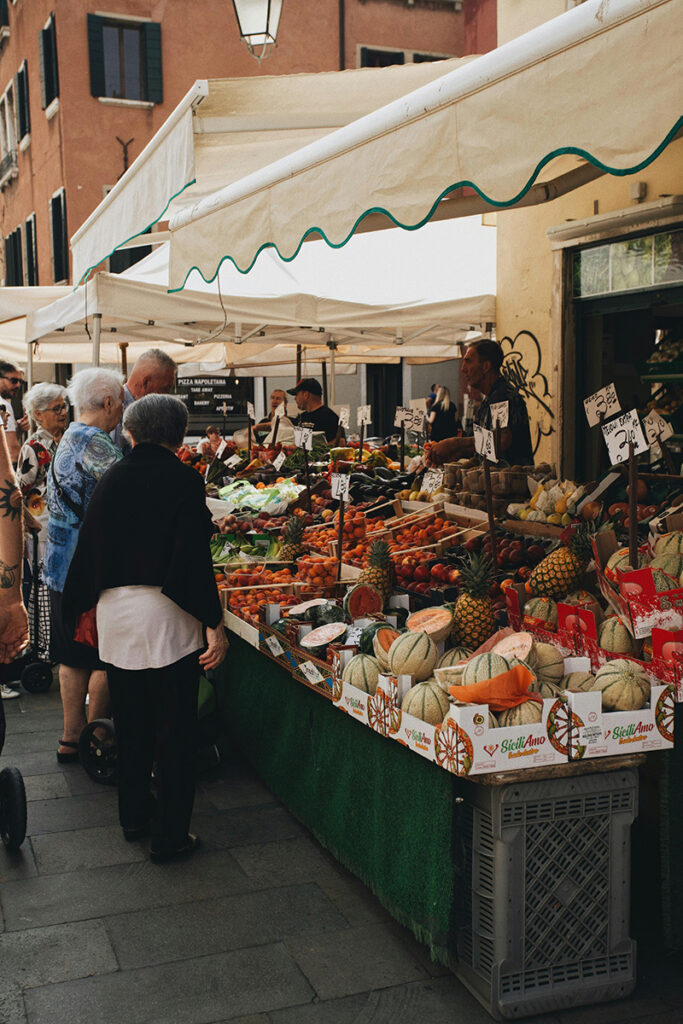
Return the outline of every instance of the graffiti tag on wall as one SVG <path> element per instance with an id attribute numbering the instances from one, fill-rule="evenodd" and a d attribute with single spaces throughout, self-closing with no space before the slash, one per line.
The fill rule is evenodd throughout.
<path id="1" fill-rule="evenodd" d="M 515 387 L 525 400 L 529 417 L 533 450 L 535 456 L 543 437 L 548 437 L 555 431 L 554 420 L 555 416 L 550 404 L 551 398 L 547 377 L 542 373 L 542 356 L 540 344 L 534 334 L 522 329 L 513 339 L 508 336 L 501 338 L 500 343 L 503 354 L 502 374 L 511 385 Z"/>

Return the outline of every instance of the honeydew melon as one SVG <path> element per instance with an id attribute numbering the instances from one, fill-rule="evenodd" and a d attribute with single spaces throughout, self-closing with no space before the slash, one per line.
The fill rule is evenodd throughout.
<path id="1" fill-rule="evenodd" d="M 634 662 L 624 659 L 616 659 L 601 667 L 596 675 L 593 690 L 601 693 L 603 711 L 627 711 L 638 710 L 644 707 L 650 696 L 650 682 L 644 670 Z"/>
<path id="2" fill-rule="evenodd" d="M 342 680 L 369 694 L 375 694 L 377 686 L 379 673 L 379 667 L 376 659 L 366 654 L 358 654 L 349 660 L 342 673 Z"/>
<path id="3" fill-rule="evenodd" d="M 429 678 L 412 687 L 405 696 L 402 703 L 402 711 L 412 715 L 432 725 L 439 725 L 448 711 L 450 706 L 448 698 L 435 679 Z"/>
<path id="4" fill-rule="evenodd" d="M 388 668 L 393 675 L 408 674 L 413 675 L 418 682 L 426 680 L 431 675 L 436 663 L 438 656 L 436 645 L 428 634 L 409 631 L 398 636 L 392 643 L 388 653 Z"/>

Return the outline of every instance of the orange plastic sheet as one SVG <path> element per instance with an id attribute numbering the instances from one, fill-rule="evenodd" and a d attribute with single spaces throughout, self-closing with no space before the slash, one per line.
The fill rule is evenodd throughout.
<path id="1" fill-rule="evenodd" d="M 519 705 L 529 700 L 534 700 L 541 703 L 543 698 L 537 693 L 529 692 L 529 687 L 534 678 L 533 672 L 523 665 L 516 665 L 511 669 L 488 680 L 467 686 L 452 686 L 448 689 L 451 696 L 462 703 L 475 704 L 488 704 L 492 711 L 502 711 Z"/>

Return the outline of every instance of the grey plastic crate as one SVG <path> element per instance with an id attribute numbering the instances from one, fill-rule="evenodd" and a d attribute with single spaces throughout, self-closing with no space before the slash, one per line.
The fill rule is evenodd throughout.
<path id="1" fill-rule="evenodd" d="M 465 785 L 455 842 L 461 883 L 456 922 L 458 958 L 452 969 L 496 1019 L 509 1019 L 624 997 L 634 989 L 636 973 L 635 943 L 629 938 L 630 890 L 630 829 L 637 811 L 638 773 L 629 770 L 501 786 Z"/>

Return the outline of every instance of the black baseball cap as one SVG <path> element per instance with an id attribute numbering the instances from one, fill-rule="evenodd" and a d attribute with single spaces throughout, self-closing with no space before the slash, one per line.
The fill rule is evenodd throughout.
<path id="1" fill-rule="evenodd" d="M 302 378 L 297 383 L 293 389 L 288 389 L 287 393 L 291 395 L 295 395 L 300 391 L 305 391 L 320 396 L 322 395 L 322 388 L 319 382 L 313 378 Z"/>

